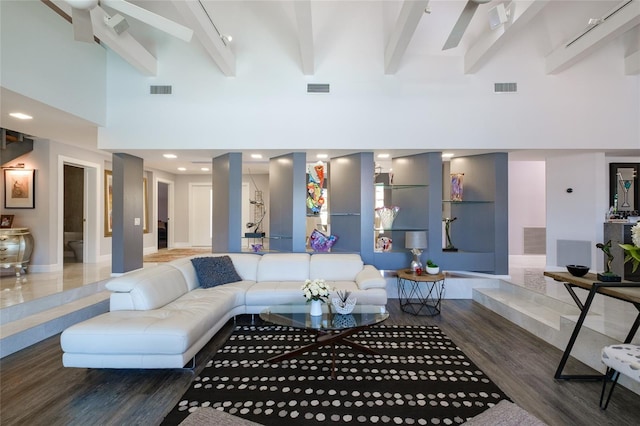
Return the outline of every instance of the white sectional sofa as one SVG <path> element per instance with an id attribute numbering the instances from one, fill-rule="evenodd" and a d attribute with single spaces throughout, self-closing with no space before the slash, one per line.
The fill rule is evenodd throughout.
<path id="1" fill-rule="evenodd" d="M 323 279 L 337 289 L 346 290 L 356 297 L 359 304 L 385 305 L 387 301 L 386 281 L 373 265 L 364 265 L 359 254 L 344 254 L 270 253 L 264 254 L 237 253 L 228 255 L 242 280 L 202 289 L 190 257 L 145 268 L 110 280 L 105 287 L 112 292 L 109 312 L 71 326 L 62 333 L 63 365 L 67 367 L 106 368 L 180 368 L 186 365 L 229 319 L 240 314 L 255 314 L 272 305 L 287 303 L 306 303 L 300 288 L 306 279 Z M 225 254 L 211 254 L 212 258 Z"/>

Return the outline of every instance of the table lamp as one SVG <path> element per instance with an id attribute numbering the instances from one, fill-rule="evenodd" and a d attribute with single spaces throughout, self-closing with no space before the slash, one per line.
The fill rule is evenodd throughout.
<path id="1" fill-rule="evenodd" d="M 409 231 L 405 233 L 405 247 L 409 249 L 413 255 L 413 259 L 411 263 L 411 268 L 414 272 L 418 269 L 422 269 L 422 264 L 420 258 L 423 249 L 428 247 L 427 242 L 427 236 L 425 231 Z"/>

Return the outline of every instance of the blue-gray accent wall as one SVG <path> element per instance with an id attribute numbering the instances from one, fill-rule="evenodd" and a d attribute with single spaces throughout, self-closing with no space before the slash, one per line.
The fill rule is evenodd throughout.
<path id="1" fill-rule="evenodd" d="M 242 202 L 241 198 L 242 192 L 242 153 L 229 153 L 213 159 L 212 164 L 212 252 L 237 252 L 241 251 L 242 213 Z"/>
<path id="2" fill-rule="evenodd" d="M 270 251 L 306 252 L 306 203 L 306 153 L 291 153 L 282 156 L 271 158 L 269 168 L 269 193 L 270 203 L 269 207 L 270 227 L 268 235 Z"/>
<path id="3" fill-rule="evenodd" d="M 112 273 L 125 273 L 143 267 L 143 225 L 144 221 L 143 196 L 143 159 L 131 155 L 120 153 L 114 153 L 112 157 L 113 161 L 112 182 Z"/>

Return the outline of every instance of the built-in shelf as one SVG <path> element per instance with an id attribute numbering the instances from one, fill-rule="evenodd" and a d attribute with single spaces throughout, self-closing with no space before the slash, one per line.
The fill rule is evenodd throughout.
<path id="1" fill-rule="evenodd" d="M 458 205 L 462 205 L 469 204 L 467 205 L 476 204 L 491 204 L 495 202 L 493 201 L 460 201 L 446 200 L 441 201 L 444 203 L 448 203 Z"/>
<path id="2" fill-rule="evenodd" d="M 427 229 L 425 228 L 414 228 L 404 227 L 402 228 L 386 228 L 388 229 L 382 228 L 374 228 L 375 231 L 382 232 L 391 232 L 412 231 L 427 231 Z"/>
<path id="3" fill-rule="evenodd" d="M 428 184 L 406 185 L 391 185 L 387 184 L 375 183 L 374 185 L 379 188 L 381 187 L 386 190 L 396 190 L 409 189 L 420 188 L 424 188 L 429 186 Z"/>

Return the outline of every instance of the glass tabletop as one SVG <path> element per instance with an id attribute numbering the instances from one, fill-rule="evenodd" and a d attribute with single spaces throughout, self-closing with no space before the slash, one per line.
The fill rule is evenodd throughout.
<path id="1" fill-rule="evenodd" d="M 374 325 L 384 321 L 390 316 L 384 305 L 356 305 L 352 313 L 348 314 L 339 314 L 332 311 L 330 305 L 326 304 L 321 305 L 323 312 L 321 316 L 311 316 L 309 313 L 310 309 L 310 305 L 285 304 L 268 307 L 260 313 L 260 318 L 268 322 L 278 325 L 319 330 L 340 330 Z"/>

